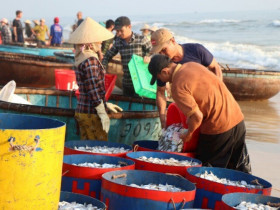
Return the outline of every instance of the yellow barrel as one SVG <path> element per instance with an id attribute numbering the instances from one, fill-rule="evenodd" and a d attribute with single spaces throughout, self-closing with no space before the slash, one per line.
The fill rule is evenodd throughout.
<path id="1" fill-rule="evenodd" d="M 60 193 L 62 168 L 64 143 L 65 139 L 65 123 L 47 118 L 38 117 L 14 114 L 0 114 L 0 210 L 57 210 Z"/>

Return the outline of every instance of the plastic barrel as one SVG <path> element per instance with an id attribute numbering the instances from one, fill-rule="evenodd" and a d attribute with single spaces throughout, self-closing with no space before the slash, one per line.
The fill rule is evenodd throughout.
<path id="1" fill-rule="evenodd" d="M 197 189 L 194 207 L 198 208 L 202 208 L 221 209 L 221 200 L 223 195 L 228 193 L 239 192 L 254 193 L 259 194 L 270 195 L 272 186 L 270 183 L 258 177 L 249 174 L 234 170 L 222 168 L 200 167 L 195 167 L 191 168 L 188 168 L 186 178 L 192 182 L 196 184 Z M 220 178 L 225 178 L 232 181 L 241 181 L 243 180 L 250 184 L 252 181 L 257 179 L 260 184 L 265 186 L 261 189 L 250 188 L 227 185 L 208 180 L 195 176 L 198 173 L 203 174 L 206 170 L 209 174 L 211 170 L 211 172 L 215 175 Z"/>
<path id="2" fill-rule="evenodd" d="M 60 196 L 60 200 L 61 202 L 64 201 L 71 203 L 71 202 L 75 202 L 81 204 L 92 204 L 92 205 L 101 209 L 104 210 L 106 209 L 106 205 L 102 202 L 98 200 L 91 197 L 79 194 L 69 192 L 61 191 Z"/>
<path id="3" fill-rule="evenodd" d="M 6 114 L 0 113 L 0 186 L 0 209 L 11 209 L 15 210 L 30 209 L 57 209 L 60 195 L 61 178 L 63 154 L 63 149 L 65 137 L 65 123 L 59 121 L 46 118 L 14 114 Z"/>
<path id="4" fill-rule="evenodd" d="M 125 144 L 116 143 L 112 142 L 101 141 L 95 140 L 76 140 L 74 141 L 69 141 L 65 142 L 65 146 L 64 153 L 65 155 L 76 154 L 84 154 L 99 155 L 112 156 L 121 157 L 125 157 L 127 152 L 123 153 L 110 154 L 104 153 L 94 153 L 76 150 L 74 149 L 75 145 L 76 147 L 85 146 L 93 147 L 97 146 L 101 146 L 114 147 L 119 148 L 117 147 L 122 147 L 131 151 L 132 151 L 132 147 Z"/>
<path id="5" fill-rule="evenodd" d="M 166 174 L 148 171 L 131 170 L 129 171 L 119 171 L 109 172 L 102 175 L 101 201 L 103 201 L 107 206 L 109 210 L 122 210 L 126 209 L 141 210 L 146 209 L 157 210 L 171 210 L 185 208 L 190 208 L 193 206 L 193 202 L 195 194 L 195 185 L 190 182 L 184 178 Z M 140 185 L 143 184 L 168 184 L 173 185 L 182 189 L 186 191 L 180 192 L 169 192 L 144 189 L 129 186 L 127 185 L 134 184 Z M 115 176 L 120 176 L 119 178 L 115 178 Z"/>
<path id="6" fill-rule="evenodd" d="M 139 151 L 150 151 L 161 152 L 165 153 L 181 155 L 183 156 L 195 158 L 196 154 L 194 153 L 188 152 L 190 153 L 185 153 L 173 152 L 163 151 L 157 150 L 158 146 L 158 141 L 148 140 L 138 140 L 140 141 L 135 141 L 133 144 L 133 148 L 134 152 Z"/>
<path id="7" fill-rule="evenodd" d="M 135 169 L 135 163 L 132 161 L 127 159 L 116 157 L 105 156 L 99 155 L 65 155 L 63 161 L 63 173 L 61 191 L 67 191 L 87 195 L 98 199 L 100 198 L 101 182 L 101 178 L 102 174 L 110 171 L 121 170 L 131 170 Z M 92 168 L 72 165 L 74 162 L 75 164 L 82 163 L 86 162 L 93 162 L 101 164 L 107 163 L 110 164 L 120 164 L 123 166 L 120 168 Z"/>
<path id="8" fill-rule="evenodd" d="M 184 128 L 188 128 L 188 125 L 186 124 L 187 118 L 175 103 L 171 103 L 168 107 L 167 111 L 166 120 L 166 125 L 167 127 L 173 124 L 180 123 L 182 123 Z M 189 142 L 184 143 L 183 150 L 183 152 L 195 152 L 197 147 L 199 135 L 199 131 L 200 127 L 193 133 L 192 137 Z"/>
<path id="9" fill-rule="evenodd" d="M 145 170 L 158 172 L 167 173 L 178 174 L 184 177 L 186 176 L 186 169 L 192 166 L 174 166 L 166 165 L 151 163 L 136 159 L 142 156 L 146 156 L 148 158 L 150 157 L 162 159 L 167 159 L 172 158 L 176 159 L 180 161 L 185 160 L 192 161 L 198 163 L 197 167 L 203 166 L 202 165 L 201 161 L 200 161 L 196 159 L 184 156 L 166 153 L 158 152 L 154 152 L 146 151 L 148 152 L 143 151 L 145 152 L 133 152 L 127 153 L 127 157 L 135 162 L 135 168 L 139 170 Z"/>
<path id="10" fill-rule="evenodd" d="M 246 193 L 230 193 L 222 196 L 222 209 L 227 210 L 231 210 L 235 209 L 234 207 L 238 205 L 243 201 L 259 204 L 265 204 L 265 206 L 268 202 L 273 203 L 280 203 L 280 198 L 269 196 L 262 195 L 258 194 Z"/>

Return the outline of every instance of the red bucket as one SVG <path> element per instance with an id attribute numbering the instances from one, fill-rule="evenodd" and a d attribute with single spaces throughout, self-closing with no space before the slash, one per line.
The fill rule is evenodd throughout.
<path id="1" fill-rule="evenodd" d="M 77 89 L 76 77 L 75 72 L 74 70 L 66 69 L 55 69 L 55 83 L 56 89 L 61 90 L 72 90 Z"/>
<path id="2" fill-rule="evenodd" d="M 186 122 L 187 120 L 187 118 L 183 113 L 178 107 L 175 103 L 171 103 L 168 108 L 167 113 L 166 125 L 167 127 L 173 124 L 180 123 L 182 123 L 184 127 L 184 128 L 188 128 L 188 126 Z M 192 139 L 191 137 L 190 141 L 185 143 L 183 148 L 183 152 L 195 152 L 197 147 L 199 135 L 199 131 L 200 127 L 193 133 Z"/>
<path id="3" fill-rule="evenodd" d="M 107 102 L 114 88 L 117 77 L 117 75 L 111 74 L 105 74 L 105 92 L 106 90 L 105 97 L 105 98 Z M 78 100 L 80 93 L 78 89 L 75 93 L 75 94 Z"/>

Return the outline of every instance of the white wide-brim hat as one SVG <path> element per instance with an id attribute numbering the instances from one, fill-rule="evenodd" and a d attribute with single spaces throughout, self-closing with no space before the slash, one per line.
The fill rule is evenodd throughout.
<path id="1" fill-rule="evenodd" d="M 2 18 L 0 22 L 2 22 L 6 24 L 8 24 L 8 20 L 6 18 Z"/>
<path id="2" fill-rule="evenodd" d="M 31 24 L 31 21 L 29 20 L 25 20 L 25 22 L 23 23 Z"/>
<path id="3" fill-rule="evenodd" d="M 142 28 L 140 29 L 141 31 L 144 30 L 150 30 L 150 26 L 148 24 L 144 24 Z"/>
<path id="4" fill-rule="evenodd" d="M 114 37 L 114 35 L 113 33 L 109 31 L 91 18 L 87 17 L 77 28 L 70 36 L 68 41 L 69 43 L 78 44 L 85 44 L 89 43 L 100 42 L 110 39 Z"/>

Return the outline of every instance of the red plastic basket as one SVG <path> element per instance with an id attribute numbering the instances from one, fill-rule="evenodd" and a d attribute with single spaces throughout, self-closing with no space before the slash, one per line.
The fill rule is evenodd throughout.
<path id="1" fill-rule="evenodd" d="M 188 126 L 186 122 L 187 120 L 187 118 L 175 103 L 173 103 L 169 105 L 167 112 L 166 125 L 167 127 L 173 124 L 178 123 L 182 123 L 184 127 L 184 128 L 188 128 Z M 199 127 L 193 134 L 192 139 L 191 137 L 190 141 L 185 143 L 183 148 L 183 152 L 195 152 L 197 147 L 199 135 Z"/>
<path id="2" fill-rule="evenodd" d="M 72 90 L 77 89 L 76 77 L 75 72 L 74 70 L 66 69 L 55 69 L 55 83 L 56 89 L 61 90 Z"/>
<path id="3" fill-rule="evenodd" d="M 117 77 L 117 75 L 111 74 L 105 74 L 105 91 L 106 91 L 105 95 L 105 99 L 107 102 L 114 88 Z M 80 93 L 78 89 L 75 93 L 75 94 L 78 100 Z"/>

